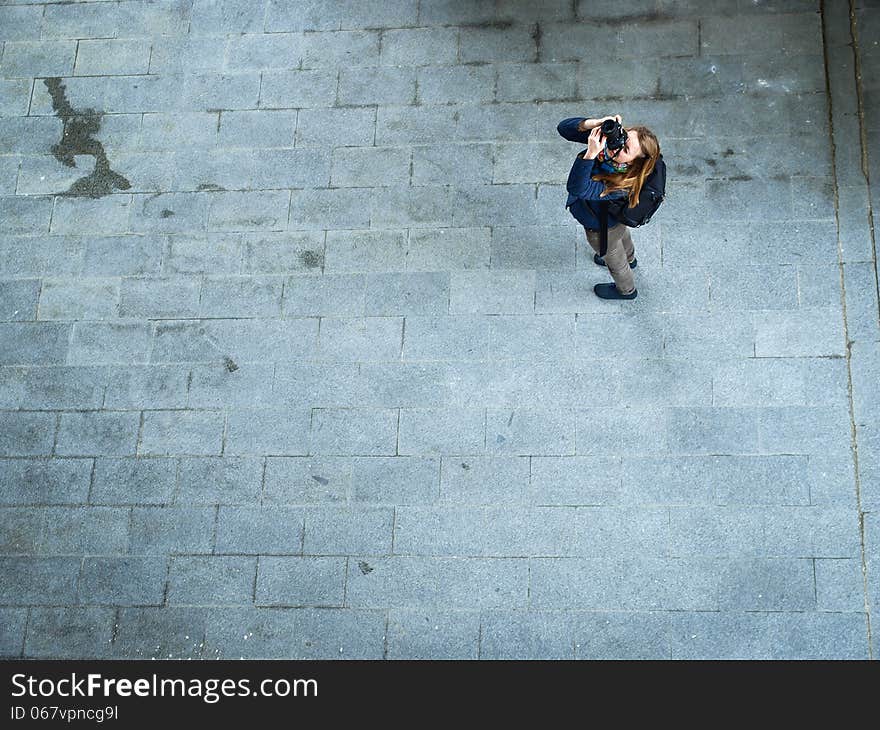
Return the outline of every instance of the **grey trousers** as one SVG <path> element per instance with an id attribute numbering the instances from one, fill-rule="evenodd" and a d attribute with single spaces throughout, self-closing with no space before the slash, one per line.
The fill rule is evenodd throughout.
<path id="1" fill-rule="evenodd" d="M 604 260 L 618 290 L 623 294 L 631 294 L 635 289 L 633 273 L 628 264 L 635 259 L 634 245 L 629 232 L 629 228 L 622 224 L 618 224 L 608 230 L 608 247 Z M 594 251 L 598 254 L 600 250 L 600 232 L 585 229 L 587 240 Z"/>

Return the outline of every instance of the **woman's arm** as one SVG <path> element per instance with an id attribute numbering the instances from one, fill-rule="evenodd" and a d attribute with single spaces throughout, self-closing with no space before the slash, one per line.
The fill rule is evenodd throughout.
<path id="1" fill-rule="evenodd" d="M 583 118 L 577 117 L 564 119 L 557 125 L 557 131 L 561 136 L 570 141 L 582 143 L 587 143 L 588 139 L 588 132 L 600 126 L 602 122 L 608 119 L 616 119 L 619 123 L 621 119 L 620 115 L 591 119 L 593 118 Z"/>

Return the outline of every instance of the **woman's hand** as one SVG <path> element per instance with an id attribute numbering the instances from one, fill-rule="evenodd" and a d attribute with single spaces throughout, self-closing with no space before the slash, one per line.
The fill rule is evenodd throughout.
<path id="1" fill-rule="evenodd" d="M 603 138 L 601 132 L 601 127 L 597 125 L 591 132 L 589 136 L 587 150 L 584 156 L 584 159 L 591 160 L 596 158 L 603 147 Z"/>
<path id="2" fill-rule="evenodd" d="M 581 122 L 579 126 L 580 131 L 588 131 L 596 127 L 599 127 L 605 120 L 614 120 L 619 123 L 622 123 L 622 117 L 619 115 L 608 116 L 592 119 L 586 119 Z"/>

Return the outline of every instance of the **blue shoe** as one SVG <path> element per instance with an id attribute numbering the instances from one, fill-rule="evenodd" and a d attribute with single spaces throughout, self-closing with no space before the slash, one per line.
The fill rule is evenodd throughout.
<path id="1" fill-rule="evenodd" d="M 637 290 L 634 289 L 630 294 L 622 294 L 613 283 L 606 283 L 604 284 L 598 284 L 594 286 L 594 291 L 597 296 L 603 299 L 616 299 L 629 300 L 637 298 Z"/>
<path id="2" fill-rule="evenodd" d="M 606 266 L 605 262 L 604 257 L 600 257 L 599 255 L 594 253 L 593 259 L 596 264 L 600 266 Z M 637 266 L 637 260 L 635 257 L 632 262 L 628 262 L 631 269 L 635 269 Z"/>

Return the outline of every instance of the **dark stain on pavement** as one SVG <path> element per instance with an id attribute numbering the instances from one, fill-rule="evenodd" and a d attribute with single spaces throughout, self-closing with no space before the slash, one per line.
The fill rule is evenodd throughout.
<path id="1" fill-rule="evenodd" d="M 235 372 L 239 366 L 229 357 L 224 357 L 224 364 L 228 372 Z"/>
<path id="2" fill-rule="evenodd" d="M 72 196 L 84 196 L 96 198 L 110 194 L 114 189 L 126 190 L 131 187 L 130 182 L 122 175 L 112 170 L 102 143 L 93 137 L 101 129 L 101 114 L 90 108 L 78 111 L 73 108 L 67 98 L 64 84 L 56 77 L 42 80 L 50 93 L 54 112 L 63 122 L 62 139 L 51 148 L 52 154 L 63 164 L 68 167 L 76 167 L 75 157 L 79 155 L 84 156 L 93 156 L 95 160 L 95 168 L 92 173 L 74 182 L 64 194 Z"/>
<path id="3" fill-rule="evenodd" d="M 312 475 L 312 479 L 322 485 L 326 485 L 330 482 L 329 481 L 328 479 L 319 475 Z"/>
<path id="4" fill-rule="evenodd" d="M 363 561 L 359 561 L 358 566 L 362 574 L 366 575 L 374 570 L 367 562 Z"/>
<path id="5" fill-rule="evenodd" d="M 174 211 L 169 209 L 163 209 L 160 214 L 161 218 L 165 219 L 171 217 L 175 215 Z"/>
<path id="6" fill-rule="evenodd" d="M 323 267 L 324 261 L 324 256 L 322 252 L 307 250 L 299 254 L 299 258 L 303 265 L 309 268 L 319 268 Z"/>

